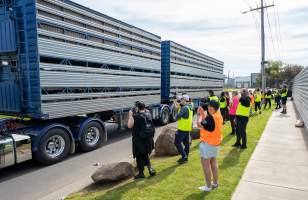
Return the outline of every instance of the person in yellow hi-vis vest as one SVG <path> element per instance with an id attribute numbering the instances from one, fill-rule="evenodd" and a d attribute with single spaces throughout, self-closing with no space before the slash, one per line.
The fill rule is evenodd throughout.
<path id="1" fill-rule="evenodd" d="M 272 94 L 271 90 L 268 89 L 266 93 L 265 94 L 265 100 L 264 111 L 266 108 L 268 104 L 270 109 L 271 109 Z"/>
<path id="2" fill-rule="evenodd" d="M 282 90 L 281 93 L 281 98 L 283 110 L 281 113 L 283 114 L 287 114 L 287 108 L 286 106 L 288 94 L 288 90 L 286 85 L 284 85 Z"/>
<path id="3" fill-rule="evenodd" d="M 213 100 L 214 101 L 219 102 L 219 98 L 215 95 L 213 90 L 211 90 L 210 89 L 209 94 L 207 101 L 209 102 Z"/>
<path id="4" fill-rule="evenodd" d="M 226 120 L 227 110 L 227 99 L 224 92 L 222 92 L 221 95 L 220 100 L 219 98 L 220 111 L 223 118 L 223 124 L 224 124 Z"/>
<path id="5" fill-rule="evenodd" d="M 247 147 L 247 138 L 246 129 L 250 114 L 251 104 L 250 98 L 247 90 L 245 89 L 243 89 L 236 112 L 236 124 L 237 122 L 236 131 L 236 143 L 232 146 L 236 147 L 240 147 L 242 149 L 246 149 Z"/>
<path id="6" fill-rule="evenodd" d="M 258 112 L 258 110 L 260 115 L 262 113 L 261 108 L 262 95 L 260 91 L 260 88 L 257 88 L 254 93 L 255 101 L 255 112 Z"/>
<path id="7" fill-rule="evenodd" d="M 174 104 L 175 108 L 179 109 L 178 110 L 178 114 L 176 115 L 176 119 L 178 123 L 178 129 L 175 136 L 175 140 L 174 143 L 177 149 L 181 156 L 181 157 L 178 161 L 179 164 L 183 164 L 187 162 L 190 148 L 190 133 L 192 130 L 193 116 L 193 112 L 190 107 L 189 104 L 190 99 L 188 95 L 184 95 L 180 97 L 179 96 L 179 101 L 175 101 Z M 185 148 L 183 149 L 182 143 L 183 144 Z"/>

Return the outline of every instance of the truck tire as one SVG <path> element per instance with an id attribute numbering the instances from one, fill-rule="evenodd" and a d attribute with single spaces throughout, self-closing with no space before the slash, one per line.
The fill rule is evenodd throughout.
<path id="1" fill-rule="evenodd" d="M 177 111 L 173 106 L 171 112 L 170 116 L 170 120 L 171 122 L 175 122 L 176 120 Z"/>
<path id="2" fill-rule="evenodd" d="M 168 108 L 166 107 L 164 107 L 161 112 L 160 117 L 160 123 L 161 125 L 165 125 L 169 123 L 170 119 L 170 112 Z"/>
<path id="3" fill-rule="evenodd" d="M 81 134 L 80 143 L 80 149 L 85 152 L 88 152 L 96 149 L 102 145 L 104 136 L 104 130 L 100 123 L 99 123 L 95 121 L 91 121 L 87 124 L 86 125 Z"/>
<path id="4" fill-rule="evenodd" d="M 51 165 L 56 163 L 64 159 L 68 156 L 70 149 L 70 140 L 69 136 L 66 132 L 66 131 L 60 128 L 53 128 L 48 131 L 41 139 L 41 141 L 36 152 L 34 152 L 35 159 L 40 163 L 44 165 Z"/>

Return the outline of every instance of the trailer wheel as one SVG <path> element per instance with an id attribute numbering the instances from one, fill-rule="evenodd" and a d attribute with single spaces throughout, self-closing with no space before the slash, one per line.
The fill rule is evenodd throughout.
<path id="1" fill-rule="evenodd" d="M 58 128 L 54 128 L 50 130 L 42 137 L 42 138 L 37 151 L 34 154 L 36 160 L 40 163 L 46 165 L 50 165 L 58 162 L 64 159 L 68 156 L 70 148 L 70 139 L 68 135 L 65 131 L 65 130 Z"/>
<path id="2" fill-rule="evenodd" d="M 164 107 L 161 113 L 160 118 L 160 123 L 161 125 L 165 125 L 169 123 L 170 119 L 170 113 L 168 108 L 166 107 Z"/>
<path id="3" fill-rule="evenodd" d="M 172 107 L 170 120 L 171 122 L 175 122 L 176 120 L 177 110 L 173 107 Z"/>
<path id="4" fill-rule="evenodd" d="M 90 121 L 85 127 L 82 132 L 80 142 L 80 147 L 82 151 L 87 152 L 97 149 L 98 147 L 102 145 L 104 136 L 104 130 L 100 123 L 99 123 L 95 121 Z"/>

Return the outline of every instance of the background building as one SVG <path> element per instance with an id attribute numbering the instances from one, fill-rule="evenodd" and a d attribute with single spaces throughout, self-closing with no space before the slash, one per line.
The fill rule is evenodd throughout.
<path id="1" fill-rule="evenodd" d="M 251 76 L 242 76 L 240 77 L 235 77 L 235 87 L 238 88 L 250 88 L 251 86 Z"/>
<path id="2" fill-rule="evenodd" d="M 259 87 L 261 86 L 257 85 L 257 79 L 262 75 L 259 73 L 251 73 L 251 87 L 253 88 Z"/>

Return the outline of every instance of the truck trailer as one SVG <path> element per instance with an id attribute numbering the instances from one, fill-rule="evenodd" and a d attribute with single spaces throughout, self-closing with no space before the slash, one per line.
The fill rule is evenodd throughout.
<path id="1" fill-rule="evenodd" d="M 98 12 L 68 0 L 0 0 L 0 113 L 9 117 L 0 120 L 0 169 L 9 166 L 34 158 L 41 163 L 47 165 L 53 164 L 64 159 L 78 147 L 85 152 L 96 149 L 107 141 L 107 133 L 105 123 L 111 121 L 118 124 L 119 129 L 125 128 L 129 109 L 133 108 L 136 101 L 143 101 L 151 112 L 154 119 L 163 124 L 173 120 L 175 111 L 172 106 L 171 97 L 173 93 L 186 93 L 192 96 L 197 106 L 206 94 L 206 90 L 212 89 L 216 91 L 221 91 L 223 82 L 222 77 L 223 64 L 222 62 L 170 41 L 161 42 L 161 37 Z"/>

